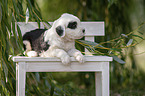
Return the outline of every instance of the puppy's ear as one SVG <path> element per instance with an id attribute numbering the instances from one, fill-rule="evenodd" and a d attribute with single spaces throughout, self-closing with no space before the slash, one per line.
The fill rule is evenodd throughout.
<path id="1" fill-rule="evenodd" d="M 65 35 L 65 27 L 63 26 L 60 26 L 56 27 L 56 32 L 60 37 L 64 37 Z"/>

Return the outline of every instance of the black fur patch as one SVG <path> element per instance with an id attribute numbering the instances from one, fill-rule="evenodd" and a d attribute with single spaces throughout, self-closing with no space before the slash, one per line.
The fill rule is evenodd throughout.
<path id="1" fill-rule="evenodd" d="M 77 27 L 77 22 L 76 21 L 73 21 L 69 22 L 69 23 L 67 27 L 71 29 L 76 29 Z"/>
<path id="2" fill-rule="evenodd" d="M 49 48 L 50 44 L 49 46 L 47 42 L 44 42 L 44 32 L 48 29 L 35 29 L 37 30 L 33 30 L 29 32 L 26 32 L 23 37 L 23 41 L 26 40 L 28 40 L 30 42 L 32 49 L 33 50 L 37 52 L 38 53 L 43 52 L 41 51 L 45 51 Z M 25 45 L 24 48 L 25 50 Z"/>
<path id="3" fill-rule="evenodd" d="M 23 47 L 25 51 L 26 49 L 26 47 L 23 43 Z"/>
<path id="4" fill-rule="evenodd" d="M 59 36 L 63 36 L 64 32 L 63 28 L 61 26 L 57 26 L 59 27 L 56 27 L 56 31 Z"/>

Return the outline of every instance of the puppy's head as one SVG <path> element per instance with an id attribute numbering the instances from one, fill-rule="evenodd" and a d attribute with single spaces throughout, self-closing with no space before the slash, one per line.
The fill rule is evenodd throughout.
<path id="1" fill-rule="evenodd" d="M 70 14 L 64 13 L 60 18 L 56 20 L 52 26 L 59 37 L 60 36 L 61 38 L 73 40 L 75 39 L 79 39 L 83 37 L 85 33 L 85 29 L 83 28 L 82 28 L 80 20 L 75 16 Z"/>

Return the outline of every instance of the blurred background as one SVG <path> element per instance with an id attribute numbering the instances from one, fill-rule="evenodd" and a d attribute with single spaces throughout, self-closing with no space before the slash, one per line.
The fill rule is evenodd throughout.
<path id="1" fill-rule="evenodd" d="M 23 2 L 20 0 L 22 2 L 15 2 L 17 3 L 21 3 L 23 8 L 21 15 L 25 16 L 26 14 L 27 4 L 28 6 L 30 2 L 39 12 L 39 17 L 46 21 L 53 21 L 57 19 L 64 13 L 69 13 L 79 17 L 81 21 L 105 21 L 105 36 L 101 37 L 96 37 L 95 40 L 98 43 L 111 40 L 113 39 L 129 33 L 132 32 L 142 24 L 144 24 L 134 33 L 134 37 L 132 36 L 127 37 L 126 43 L 128 42 L 127 40 L 134 39 L 133 43 L 134 42 L 138 42 L 136 46 L 125 48 L 120 52 L 116 53 L 119 58 L 126 62 L 125 64 L 121 64 L 115 61 L 110 63 L 110 96 L 145 96 L 145 39 L 144 41 L 145 35 L 145 0 L 27 0 Z M 26 95 L 29 96 L 95 96 L 94 76 L 93 72 L 69 73 L 61 72 L 63 73 L 39 73 L 28 73 L 27 76 Z M 5 79 L 1 78 L 3 82 L 1 84 L 3 91 L 9 94 L 13 94 L 11 92 L 15 93 L 15 84 L 13 79 L 11 83 L 5 86 Z M 113 46 L 110 44 L 104 44 L 103 46 L 110 48 Z M 38 21 L 32 18 L 32 13 L 30 13 L 30 21 Z M 24 18 L 20 19 L 17 19 L 17 21 L 22 21 L 26 22 Z M 1 74 L 3 71 L 1 67 Z M 12 88 L 14 91 L 9 90 Z M 6 95 L 9 96 L 13 96 L 15 95 Z M 8 5 L 11 7 L 11 4 Z M 7 86 L 11 86 L 10 88 Z M 2 2 L 1 5 L 2 7 Z"/>

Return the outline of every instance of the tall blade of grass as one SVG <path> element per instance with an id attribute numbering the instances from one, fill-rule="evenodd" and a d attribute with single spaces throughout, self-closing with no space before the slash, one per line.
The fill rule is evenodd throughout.
<path id="1" fill-rule="evenodd" d="M 20 19 L 19 14 L 19 9 L 18 11 L 19 7 L 18 9 L 17 5 L 16 1 L 17 2 L 16 0 L 12 0 L 13 5 L 12 3 L 14 10 L 14 11 L 16 14 L 13 14 L 16 16 L 17 15 L 17 18 Z"/>
<path id="2" fill-rule="evenodd" d="M 0 22 L 2 21 L 2 8 L 1 8 L 1 3 L 0 3 Z M 0 24 L 1 24 L 1 23 Z"/>

